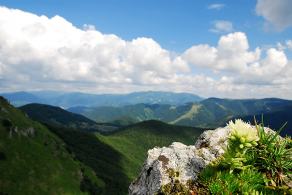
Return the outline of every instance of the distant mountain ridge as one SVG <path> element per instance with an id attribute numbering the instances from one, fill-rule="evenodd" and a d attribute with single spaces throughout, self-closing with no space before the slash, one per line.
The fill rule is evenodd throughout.
<path id="1" fill-rule="evenodd" d="M 108 94 L 100 95 L 76 93 L 48 92 L 34 92 L 33 94 L 25 92 L 18 92 L 13 94 L 6 94 L 10 99 L 11 103 L 17 104 L 32 101 L 40 102 L 42 104 L 49 104 L 53 105 L 58 104 L 57 106 L 64 108 L 71 112 L 82 115 L 92 120 L 97 123 L 108 123 L 120 126 L 125 126 L 140 122 L 147 120 L 159 120 L 170 124 L 206 128 L 215 128 L 224 125 L 229 120 L 236 118 L 250 117 L 249 119 L 255 115 L 259 118 L 262 114 L 266 115 L 276 113 L 275 118 L 282 113 L 285 113 L 289 125 L 292 122 L 289 116 L 291 109 L 287 109 L 292 105 L 292 101 L 275 98 L 255 99 L 244 99 L 240 100 L 234 99 L 230 99 L 210 98 L 199 101 L 195 95 L 182 93 L 178 94 L 169 92 L 142 92 L 120 95 L 114 95 Z M 278 123 L 272 118 L 272 125 Z M 284 132 L 291 134 L 290 131 L 285 130 Z M 70 104 L 75 106 L 67 108 Z M 189 101 L 193 98 L 194 101 Z M 105 129 L 108 129 L 106 124 Z"/>
<path id="2" fill-rule="evenodd" d="M 200 102 L 192 103 L 188 103 L 183 105 L 177 106 L 162 104 L 153 104 L 155 105 L 143 104 L 129 105 L 121 107 L 97 107 L 93 108 L 86 107 L 68 108 L 69 111 L 81 114 L 89 118 L 98 122 L 110 122 L 120 124 L 131 124 L 147 120 L 160 120 L 170 124 L 206 128 L 215 128 L 224 125 L 230 119 L 242 117 L 273 113 L 279 111 L 284 111 L 292 114 L 292 110 L 286 110 L 292 106 L 292 101 L 274 98 L 238 100 L 213 98 L 209 98 Z"/>
<path id="3" fill-rule="evenodd" d="M 254 120 L 255 118 L 257 122 L 262 122 L 262 118 L 264 121 L 263 121 L 265 125 L 273 129 L 278 130 L 287 122 L 287 124 L 286 124 L 281 132 L 281 135 L 288 135 L 292 136 L 292 106 L 288 106 L 284 109 L 273 112 L 267 113 L 263 115 L 259 114 L 254 116 L 254 115 L 245 116 L 243 117 L 238 117 L 245 121 L 248 121 L 254 124 Z"/>
<path id="4" fill-rule="evenodd" d="M 181 105 L 190 102 L 197 102 L 202 100 L 203 98 L 193 94 L 189 93 L 179 93 L 169 92 L 155 91 L 137 92 L 126 94 L 91 94 L 75 92 L 69 93 L 62 92 L 44 91 L 38 91 L 36 92 L 24 92 L 4 93 L 0 94 L 1 95 L 9 100 L 12 104 L 16 106 L 20 106 L 31 103 L 39 103 L 52 105 L 66 108 L 70 107 L 83 106 L 91 107 L 104 106 L 115 106 L 113 107 L 121 106 L 137 104 L 141 103 L 150 104 L 160 104 Z"/>
<path id="5" fill-rule="evenodd" d="M 28 103 L 41 103 L 44 101 L 40 98 L 39 98 L 35 95 L 31 93 L 25 92 L 17 92 L 13 93 L 6 93 L 0 94 L 0 96 L 2 96 L 8 100 L 11 104 L 15 106 L 19 106 L 24 105 Z"/>

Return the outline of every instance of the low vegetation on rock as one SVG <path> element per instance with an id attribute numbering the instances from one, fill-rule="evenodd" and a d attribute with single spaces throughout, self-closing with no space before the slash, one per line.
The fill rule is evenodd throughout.
<path id="1" fill-rule="evenodd" d="M 282 128 L 277 132 L 265 127 L 263 123 L 253 126 L 238 119 L 234 121 L 230 121 L 226 127 L 217 129 L 213 131 L 205 131 L 199 138 L 194 146 L 186 146 L 172 145 L 168 148 L 157 148 L 148 152 L 148 158 L 140 175 L 132 184 L 129 189 L 130 194 L 141 194 L 149 192 L 161 195 L 220 194 L 292 194 L 292 142 L 290 137 L 283 138 L 279 134 Z M 168 166 L 166 166 L 153 155 L 154 151 L 165 156 L 168 160 Z M 143 173 L 144 168 L 155 170 L 152 175 Z M 179 148 L 192 148 L 193 154 L 187 150 Z M 162 178 L 149 183 L 150 179 L 157 178 Z M 167 153 L 171 148 L 176 148 L 171 152 Z M 175 156 L 180 156 L 177 160 Z"/>
<path id="2" fill-rule="evenodd" d="M 207 190 L 212 194 L 291 194 L 292 192 L 291 180 L 292 162 L 292 156 L 291 139 L 287 137 L 283 138 L 278 135 L 279 131 L 276 133 L 266 131 L 263 124 L 260 124 L 253 127 L 246 123 L 240 120 L 236 120 L 235 123 L 231 122 L 227 125 L 231 128 L 231 134 L 228 141 L 228 146 L 224 155 L 205 168 L 200 175 L 200 181 Z"/>

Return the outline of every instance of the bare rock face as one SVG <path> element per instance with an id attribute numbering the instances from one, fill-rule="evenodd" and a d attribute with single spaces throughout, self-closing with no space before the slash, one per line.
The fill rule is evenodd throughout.
<path id="1" fill-rule="evenodd" d="M 148 157 L 144 164 L 140 174 L 136 180 L 132 182 L 129 188 L 129 195 L 152 195 L 157 193 L 162 185 L 168 184 L 172 179 L 169 174 L 170 170 L 174 171 L 176 174 L 176 180 L 183 184 L 187 184 L 190 181 L 195 181 L 201 170 L 218 157 L 224 153 L 224 149 L 227 145 L 228 138 L 230 131 L 227 127 L 206 131 L 201 134 L 195 144 L 196 145 L 187 146 L 181 143 L 176 142 L 172 143 L 169 147 L 155 148 L 148 151 Z"/>

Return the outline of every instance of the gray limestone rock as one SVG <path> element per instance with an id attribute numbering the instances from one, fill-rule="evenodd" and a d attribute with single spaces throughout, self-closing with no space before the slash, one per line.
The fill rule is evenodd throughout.
<path id="1" fill-rule="evenodd" d="M 195 144 L 196 145 L 187 146 L 181 143 L 176 142 L 172 143 L 169 147 L 155 148 L 148 151 L 148 157 L 144 164 L 140 174 L 136 180 L 132 182 L 129 188 L 129 195 L 153 195 L 159 190 L 161 186 L 171 182 L 168 170 L 172 169 L 177 172 L 179 172 L 179 176 L 177 178 L 182 184 L 186 184 L 187 182 L 196 180 L 198 175 L 203 168 L 218 157 L 224 153 L 224 149 L 227 145 L 228 136 L 230 131 L 227 127 L 214 130 L 205 131 L 198 139 Z"/>
<path id="2" fill-rule="evenodd" d="M 148 151 L 148 157 L 144 163 L 140 174 L 136 180 L 132 182 L 129 188 L 129 195 L 153 195 L 157 193 L 162 186 L 171 182 L 172 182 L 169 173 L 170 169 L 179 173 L 175 179 L 179 181 L 182 184 L 187 184 L 188 181 L 195 181 L 197 178 L 199 173 L 211 162 L 223 155 L 228 143 L 228 140 L 231 130 L 227 127 L 218 128 L 214 130 L 208 130 L 203 132 L 198 138 L 195 145 L 187 146 L 181 143 L 175 142 L 168 147 L 164 147 L 160 148 L 156 147 Z M 265 132 L 274 134 L 275 132 L 268 128 L 264 128 Z M 279 135 L 278 139 L 282 139 Z"/>

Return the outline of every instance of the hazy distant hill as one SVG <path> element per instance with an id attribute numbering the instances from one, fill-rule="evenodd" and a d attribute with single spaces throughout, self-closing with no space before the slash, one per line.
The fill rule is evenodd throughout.
<path id="1" fill-rule="evenodd" d="M 17 92 L 13 93 L 10 93 L 0 94 L 0 96 L 2 96 L 6 98 L 9 102 L 15 106 L 21 106 L 28 103 L 42 103 L 43 101 L 42 99 L 35 95 L 31 93 L 25 92 Z"/>
<path id="2" fill-rule="evenodd" d="M 67 109 L 72 112 L 81 114 L 89 118 L 98 122 L 109 122 L 113 123 L 114 122 L 118 123 L 131 124 L 142 121 L 155 119 L 156 120 L 160 120 L 165 122 L 169 122 L 176 119 L 181 115 L 188 111 L 191 107 L 192 103 L 181 106 L 174 106 L 162 104 L 151 104 L 153 105 L 146 104 L 142 104 L 130 105 L 119 107 L 111 107 L 107 106 L 99 107 L 75 107 Z"/>
<path id="3" fill-rule="evenodd" d="M 279 130 L 287 121 L 287 125 L 285 125 L 281 133 L 281 135 L 288 135 L 292 136 L 292 106 L 288 106 L 282 109 L 283 110 L 273 112 L 271 113 L 267 113 L 262 115 L 260 114 L 255 116 L 251 115 L 250 116 L 240 117 L 241 118 L 245 121 L 250 121 L 253 125 L 254 123 L 254 116 L 257 122 L 261 122 L 263 116 L 265 126 L 269 126 L 271 128 L 275 130 Z"/>
<path id="4" fill-rule="evenodd" d="M 143 104 L 132 105 L 120 107 L 98 107 L 92 108 L 84 107 L 70 108 L 69 110 L 83 115 L 98 122 L 115 122 L 128 124 L 151 119 L 160 120 L 171 124 L 175 124 L 187 126 L 202 127 L 217 127 L 224 124 L 226 121 L 235 117 L 261 114 L 266 113 L 270 113 L 282 110 L 288 106 L 292 106 L 292 101 L 273 98 L 260 99 L 237 100 L 210 98 L 200 102 L 194 103 L 190 103 L 183 105 L 177 106 L 157 104 L 153 105 Z"/>
<path id="5" fill-rule="evenodd" d="M 75 93 L 67 93 L 48 91 L 40 91 L 38 92 L 24 92 L 6 93 L 0 94 L 9 100 L 13 105 L 19 106 L 31 103 L 40 103 L 63 107 L 68 108 L 68 107 L 85 106 L 89 107 L 96 106 L 120 106 L 136 104 L 142 103 L 149 104 L 163 104 L 178 105 L 182 105 L 188 102 L 197 102 L 203 99 L 196 95 L 188 93 L 183 93 L 161 92 L 156 91 L 142 92 L 138 92 L 126 94 L 97 94 Z"/>
<path id="6" fill-rule="evenodd" d="M 225 121 L 226 121 L 235 117 L 242 116 L 254 115 L 273 112 L 281 110 L 286 107 L 292 105 L 292 101 L 273 98 L 259 99 L 236 100 L 228 99 L 210 98 L 193 105 L 191 109 L 183 115 L 171 123 L 183 125 L 203 127 L 216 127 L 220 125 L 224 125 Z"/>
<path id="7" fill-rule="evenodd" d="M 88 194 L 84 191 L 93 191 L 96 193 L 102 193 L 102 189 L 104 185 L 103 181 L 96 177 L 93 170 L 74 158 L 72 154 L 68 152 L 64 142 L 54 134 L 49 131 L 46 127 L 37 122 L 33 121 L 24 115 L 24 113 L 10 105 L 4 98 L 0 97 L 0 185 L 0 194 Z"/>
<path id="8" fill-rule="evenodd" d="M 117 127 L 109 124 L 99 124 L 81 115 L 69 112 L 59 107 L 41 104 L 28 104 L 19 108 L 20 109 L 26 113 L 31 118 L 38 121 L 46 124 L 68 128 L 79 129 L 77 130 L 94 131 L 102 131 L 104 132 L 113 131 L 117 129 Z"/>

